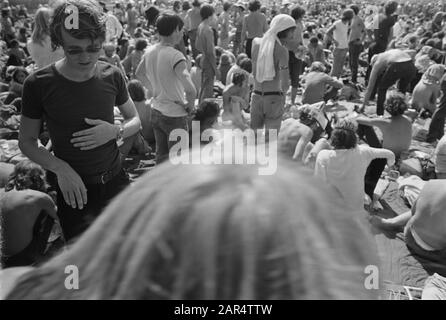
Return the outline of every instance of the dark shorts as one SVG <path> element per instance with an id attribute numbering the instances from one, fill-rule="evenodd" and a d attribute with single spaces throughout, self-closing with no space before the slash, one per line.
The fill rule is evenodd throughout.
<path id="1" fill-rule="evenodd" d="M 406 245 L 412 255 L 423 267 L 429 274 L 437 273 L 445 278 L 446 275 L 446 249 L 441 250 L 429 251 L 425 250 L 418 245 L 410 231 L 411 226 L 407 225 L 404 232 Z"/>

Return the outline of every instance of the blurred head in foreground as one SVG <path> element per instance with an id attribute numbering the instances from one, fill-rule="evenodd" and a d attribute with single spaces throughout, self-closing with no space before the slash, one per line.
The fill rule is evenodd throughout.
<path id="1" fill-rule="evenodd" d="M 21 277 L 8 298 L 14 299 L 362 299 L 376 298 L 379 292 L 363 288 L 366 275 L 363 270 L 369 265 L 377 263 L 376 250 L 369 235 L 364 233 L 352 215 L 344 209 L 333 191 L 318 183 L 310 176 L 285 163 L 281 163 L 276 173 L 270 176 L 259 176 L 257 165 L 176 165 L 166 163 L 156 168 L 115 199 L 86 233 L 65 253 Z M 79 290 L 68 290 L 63 286 L 67 275 L 64 271 L 67 265 L 76 265 L 79 271 Z"/>

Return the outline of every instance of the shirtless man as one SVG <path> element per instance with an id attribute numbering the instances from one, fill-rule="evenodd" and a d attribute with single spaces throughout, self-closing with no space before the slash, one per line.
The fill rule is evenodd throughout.
<path id="1" fill-rule="evenodd" d="M 0 219 L 1 241 L 2 245 L 0 255 L 1 259 L 1 263 L 4 268 L 10 267 L 30 265 L 37 262 L 42 259 L 47 244 L 49 233 L 54 223 L 58 218 L 56 213 L 57 209 L 53 199 L 46 193 L 48 188 L 46 181 L 44 170 L 38 165 L 28 160 L 20 161 L 14 168 L 14 172 L 9 176 L 5 191 L 0 191 Z M 35 223 L 40 223 L 41 228 L 35 229 Z M 42 232 L 42 227 L 46 231 Z"/>
<path id="2" fill-rule="evenodd" d="M 290 15 L 279 14 L 272 19 L 270 28 L 262 38 L 255 38 L 253 42 L 252 54 L 254 81 L 254 90 L 251 101 L 251 128 L 255 130 L 264 128 L 280 130 L 285 101 L 285 94 L 289 87 L 289 75 L 288 64 L 289 56 L 288 51 L 284 45 L 294 37 L 294 30 L 296 26 L 294 19 Z M 268 134 L 265 138 L 268 139 Z M 277 37 L 279 41 L 276 41 Z"/>
<path id="3" fill-rule="evenodd" d="M 427 109 L 432 115 L 435 111 L 438 97 L 440 97 L 441 90 L 440 89 L 440 81 L 443 76 L 445 71 L 445 66 L 438 64 L 434 64 L 428 68 L 428 70 L 424 73 L 422 78 L 415 87 L 413 92 L 412 99 L 412 107 L 418 111 L 420 111 L 423 109 Z"/>
<path id="4" fill-rule="evenodd" d="M 372 225 L 381 229 L 399 229 L 404 227 L 405 241 L 412 255 L 419 260 L 428 262 L 429 270 L 430 274 L 437 273 L 442 276 L 446 276 L 446 227 L 446 212 L 444 209 L 446 206 L 446 180 L 442 179 L 428 181 L 423 188 L 412 210 L 390 219 L 385 219 L 375 215 L 368 218 Z"/>
<path id="5" fill-rule="evenodd" d="M 248 128 L 248 127 L 243 118 L 242 113 L 242 109 L 246 109 L 249 104 L 245 99 L 248 88 L 248 74 L 244 71 L 238 71 L 233 74 L 232 83 L 225 88 L 223 92 L 223 107 L 224 111 L 222 115 L 223 121 L 231 121 L 231 125 L 235 127 L 243 130 Z"/>
<path id="6" fill-rule="evenodd" d="M 404 51 L 399 49 L 392 49 L 374 56 L 371 61 L 372 69 L 370 78 L 362 107 L 364 109 L 368 102 L 376 84 L 377 88 L 378 97 L 377 102 L 377 114 L 381 116 L 384 114 L 384 103 L 386 96 L 387 89 L 399 80 L 398 87 L 399 91 L 406 93 L 408 90 L 409 85 L 416 74 L 416 69 L 410 55 Z"/>
<path id="7" fill-rule="evenodd" d="M 381 147 L 392 151 L 398 160 L 402 153 L 408 150 L 410 146 L 412 137 L 412 125 L 410 119 L 403 115 L 407 108 L 407 104 L 403 94 L 394 91 L 389 93 L 385 103 L 386 105 L 386 111 L 390 113 L 391 118 L 370 118 L 363 116 L 358 117 L 356 120 L 358 124 L 358 134 L 365 137 L 368 144 L 372 147 L 379 148 Z M 377 159 L 372 161 L 367 171 L 366 178 L 366 192 L 373 200 L 373 193 L 377 183 L 386 164 L 386 160 Z M 372 126 L 378 127 L 382 131 L 383 137 L 382 145 L 378 140 Z"/>

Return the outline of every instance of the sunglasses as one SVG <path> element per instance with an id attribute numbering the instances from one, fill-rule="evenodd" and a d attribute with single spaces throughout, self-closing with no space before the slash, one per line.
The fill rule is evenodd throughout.
<path id="1" fill-rule="evenodd" d="M 73 49 L 66 49 L 65 52 L 69 55 L 79 55 L 85 52 L 89 54 L 95 54 L 100 52 L 102 48 L 103 47 L 89 47 L 85 50 L 79 48 Z"/>

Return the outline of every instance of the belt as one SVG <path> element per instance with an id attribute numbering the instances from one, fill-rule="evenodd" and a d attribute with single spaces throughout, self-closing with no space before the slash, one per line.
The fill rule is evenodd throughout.
<path id="1" fill-rule="evenodd" d="M 113 169 L 107 171 L 99 175 L 94 176 L 82 177 L 83 182 L 86 184 L 106 184 L 119 174 L 122 168 L 119 164 L 118 166 L 117 166 Z"/>
<path id="2" fill-rule="evenodd" d="M 254 90 L 253 93 L 259 95 L 263 96 L 276 95 L 283 96 L 283 93 L 279 91 L 275 92 L 265 92 Z"/>

